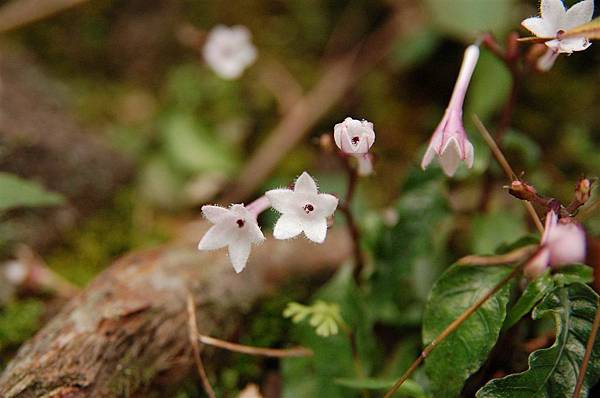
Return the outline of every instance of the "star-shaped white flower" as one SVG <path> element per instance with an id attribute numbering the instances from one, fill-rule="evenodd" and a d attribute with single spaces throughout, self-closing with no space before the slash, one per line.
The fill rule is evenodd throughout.
<path id="1" fill-rule="evenodd" d="M 282 214 L 275 225 L 273 234 L 276 239 L 288 239 L 296 236 L 303 232 L 307 238 L 316 243 L 322 243 L 325 239 L 327 231 L 327 218 L 333 214 L 339 201 L 334 195 L 320 193 L 314 180 L 308 173 L 304 172 L 297 179 L 293 190 L 287 189 L 275 189 L 265 193 L 273 208 Z"/>
<path id="2" fill-rule="evenodd" d="M 240 77 L 244 70 L 256 60 L 257 52 L 251 41 L 251 32 L 245 27 L 240 25 L 229 27 L 218 25 L 209 32 L 206 42 L 203 48 L 203 56 L 206 62 L 213 70 L 218 75 L 222 78 L 230 80 Z"/>
<path id="3" fill-rule="evenodd" d="M 534 17 L 528 18 L 522 21 L 522 26 L 529 30 L 538 37 L 543 38 L 554 38 L 544 43 L 555 53 L 554 60 L 559 53 L 564 53 L 571 54 L 572 52 L 585 50 L 591 45 L 590 41 L 583 37 L 575 37 L 561 38 L 562 34 L 576 27 L 589 22 L 592 18 L 594 10 L 594 0 L 585 0 L 573 5 L 570 9 L 566 10 L 562 0 L 542 0 L 540 6 L 540 17 Z M 547 66 L 549 60 L 547 59 L 541 62 Z"/>
<path id="4" fill-rule="evenodd" d="M 245 268 L 251 249 L 251 245 L 263 242 L 265 238 L 258 225 L 254 214 L 252 213 L 241 204 L 234 204 L 228 209 L 218 206 L 208 205 L 202 206 L 202 211 L 205 217 L 214 225 L 208 230 L 199 243 L 198 250 L 213 250 L 228 246 L 229 256 L 231 262 L 237 274 Z"/>

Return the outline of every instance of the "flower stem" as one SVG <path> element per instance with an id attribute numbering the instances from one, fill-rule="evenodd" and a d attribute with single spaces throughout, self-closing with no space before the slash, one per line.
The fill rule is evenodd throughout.
<path id="1" fill-rule="evenodd" d="M 348 176 L 348 184 L 344 200 L 339 204 L 338 208 L 345 216 L 353 245 L 353 256 L 355 260 L 355 264 L 353 273 L 355 281 L 358 283 L 364 266 L 364 256 L 360 244 L 360 232 L 351 209 L 351 204 L 356 190 L 358 179 L 358 171 L 350 164 L 349 157 L 341 155 L 341 159 Z"/>
<path id="2" fill-rule="evenodd" d="M 513 181 L 519 180 L 516 174 L 506 159 L 500 148 L 487 129 L 476 115 L 473 115 L 473 121 L 476 127 L 483 137 L 500 165 L 509 179 Z M 539 232 L 543 233 L 544 230 L 543 225 L 532 204 L 527 201 L 521 201 L 531 217 Z"/>
<path id="3" fill-rule="evenodd" d="M 188 323 L 190 343 L 192 348 L 195 364 L 203 387 L 206 393 L 209 398 L 216 398 L 216 395 L 210 383 L 200 355 L 200 349 L 196 338 L 195 337 L 198 333 L 197 328 L 196 313 L 194 301 L 191 293 L 188 293 L 187 301 Z"/>
<path id="4" fill-rule="evenodd" d="M 281 349 L 265 348 L 243 345 L 230 342 L 197 333 L 198 340 L 203 344 L 225 349 L 231 351 L 249 355 L 283 358 L 288 357 L 305 357 L 314 355 L 313 351 L 304 347 L 295 347 L 287 349 Z"/>
<path id="5" fill-rule="evenodd" d="M 451 334 L 466 320 L 474 313 L 489 299 L 503 287 L 513 278 L 519 274 L 527 261 L 525 261 L 504 278 L 495 286 L 491 289 L 483 296 L 468 308 L 456 319 L 445 328 L 432 342 L 427 345 L 418 358 L 414 361 L 403 375 L 399 378 L 391 389 L 385 394 L 384 398 L 391 398 L 393 395 L 414 372 L 434 348 L 438 345 L 447 337 Z"/>
<path id="6" fill-rule="evenodd" d="M 600 324 L 600 296 L 597 302 L 597 307 L 596 312 L 589 337 L 586 345 L 586 349 L 580 370 L 578 376 L 576 386 L 573 394 L 573 398 L 579 398 L 582 387 L 584 382 L 588 364 L 591 356 Z"/>

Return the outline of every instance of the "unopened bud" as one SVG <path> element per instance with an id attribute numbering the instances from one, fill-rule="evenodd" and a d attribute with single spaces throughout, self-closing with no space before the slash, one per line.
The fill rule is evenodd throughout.
<path id="1" fill-rule="evenodd" d="M 592 182 L 587 178 L 582 178 L 576 185 L 575 193 L 575 197 L 578 202 L 582 204 L 586 203 L 590 199 L 591 188 Z"/>
<path id="2" fill-rule="evenodd" d="M 509 193 L 513 196 L 519 199 L 524 200 L 530 200 L 538 194 L 534 187 L 528 184 L 518 180 L 514 180 L 509 188 Z"/>

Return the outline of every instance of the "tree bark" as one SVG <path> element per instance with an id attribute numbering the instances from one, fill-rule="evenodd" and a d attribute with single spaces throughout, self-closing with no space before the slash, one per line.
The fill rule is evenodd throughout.
<path id="1" fill-rule="evenodd" d="M 207 226 L 203 222 L 191 226 L 185 235 L 192 238 L 162 247 L 130 254 L 117 261 L 63 308 L 61 312 L 21 349 L 0 378 L 0 396 L 7 398 L 45 397 L 50 398 L 149 396 L 151 384 L 174 385 L 189 373 L 192 365 L 187 325 L 186 302 L 187 291 L 195 298 L 199 333 L 225 338 L 238 326 L 253 302 L 295 278 L 305 278 L 333 271 L 352 251 L 346 230 L 331 230 L 324 245 L 315 245 L 304 239 L 285 241 L 269 240 L 253 250 L 247 268 L 239 275 L 235 274 L 224 251 L 200 252 L 194 247 Z"/>

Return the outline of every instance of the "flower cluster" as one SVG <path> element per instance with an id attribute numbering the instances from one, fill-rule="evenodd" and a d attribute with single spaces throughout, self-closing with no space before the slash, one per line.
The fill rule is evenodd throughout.
<path id="1" fill-rule="evenodd" d="M 271 189 L 258 199 L 246 206 L 242 204 L 232 204 L 229 208 L 213 205 L 202 206 L 202 212 L 207 220 L 213 224 L 197 245 L 199 250 L 213 250 L 227 247 L 234 270 L 238 273 L 245 268 L 253 245 L 261 243 L 266 239 L 257 222 L 258 215 L 271 207 L 280 214 L 273 231 L 274 238 L 281 240 L 294 238 L 302 234 L 311 241 L 319 244 L 325 241 L 329 222 L 340 202 L 336 196 L 326 193 L 320 193 L 314 178 L 304 171 L 295 181 L 292 188 Z M 372 123 L 346 118 L 343 122 L 336 125 L 334 129 L 334 139 L 343 154 L 359 158 L 358 173 L 366 174 L 364 168 L 372 169 L 372 163 L 368 152 L 375 140 L 375 134 Z"/>

